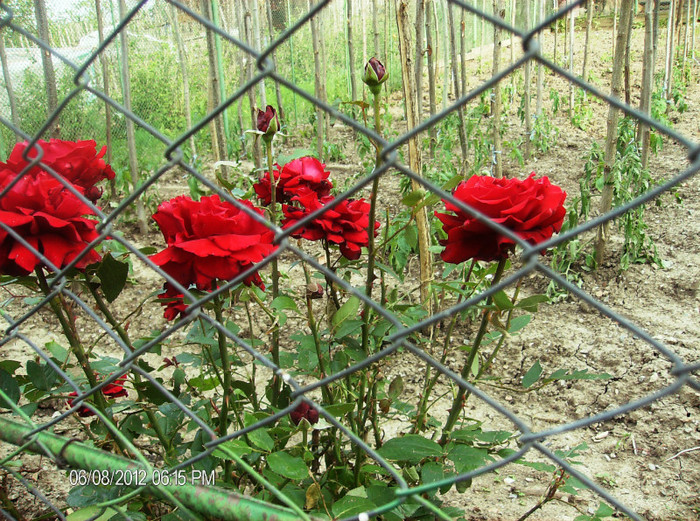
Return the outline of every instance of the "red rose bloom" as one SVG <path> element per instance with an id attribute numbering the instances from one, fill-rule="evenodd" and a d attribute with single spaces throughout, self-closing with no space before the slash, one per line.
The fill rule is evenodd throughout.
<path id="1" fill-rule="evenodd" d="M 325 170 L 325 165 L 313 157 L 302 157 L 289 162 L 280 170 L 279 165 L 275 165 L 274 173 L 276 185 L 276 201 L 281 203 L 290 201 L 296 195 L 309 189 L 317 193 L 319 197 L 328 196 L 333 184 L 328 180 L 329 172 Z M 271 203 L 270 173 L 266 172 L 254 186 L 255 192 L 265 206 Z"/>
<path id="2" fill-rule="evenodd" d="M 362 199 L 356 200 L 344 200 L 336 206 L 327 210 L 319 217 L 293 233 L 293 237 L 314 240 L 326 239 L 331 243 L 339 245 L 341 253 L 350 260 L 359 259 L 362 247 L 368 245 L 369 208 L 370 204 Z M 334 199 L 331 195 L 319 199 L 318 195 L 309 189 L 291 199 L 300 206 L 283 205 L 283 211 L 285 218 L 282 223 L 284 227 L 290 227 L 307 215 L 324 206 Z M 380 223 L 376 221 L 374 227 L 376 236 Z"/>
<path id="3" fill-rule="evenodd" d="M 40 171 L 33 174 L 23 176 L 0 200 L 0 221 L 8 227 L 12 229 L 36 250 L 41 253 L 57 268 L 62 269 L 76 258 L 86 249 L 87 245 L 99 236 L 95 228 L 96 221 L 82 217 L 93 214 L 92 210 L 65 187 L 62 183 L 46 172 Z M 33 271 L 39 263 L 39 258 L 4 229 L 0 227 L 0 273 L 15 275 L 26 275 Z M 100 255 L 92 249 L 75 265 L 80 269 L 100 260 Z M 0 167 L 0 190 L 4 189 L 15 177 L 15 172 Z"/>
<path id="4" fill-rule="evenodd" d="M 122 386 L 126 380 L 126 375 L 122 375 L 113 382 L 103 387 L 101 391 L 106 398 L 114 398 L 128 396 L 128 391 Z M 88 417 L 96 414 L 86 406 L 81 406 L 76 413 L 81 417 Z M 73 408 L 74 400 L 68 400 L 68 406 Z M 69 396 L 78 396 L 76 391 L 69 393 Z"/>
<path id="5" fill-rule="evenodd" d="M 512 231 L 523 239 L 534 245 L 551 238 L 552 234 L 560 230 L 566 211 L 563 204 L 567 194 L 559 187 L 551 184 L 546 176 L 535 180 L 533 172 L 526 180 L 474 176 L 459 185 L 453 193 L 454 197 Z M 448 213 L 435 213 L 448 237 L 439 243 L 446 247 L 441 254 L 443 261 L 457 264 L 469 259 L 491 261 L 506 258 L 515 246 L 514 241 L 502 235 L 449 202 L 444 200 Z"/>
<path id="6" fill-rule="evenodd" d="M 86 196 L 94 202 L 101 196 L 102 190 L 94 186 L 103 179 L 112 179 L 116 176 L 110 165 L 102 159 L 106 151 L 104 146 L 98 154 L 96 150 L 96 144 L 94 140 L 79 141 L 75 142 L 53 139 L 48 142 L 40 140 L 36 143 L 44 151 L 40 162 L 52 169 L 74 185 L 83 189 Z M 29 143 L 25 142 L 15 146 L 7 161 L 6 166 L 18 174 L 30 163 L 22 157 Z M 38 150 L 35 146 L 27 155 L 31 159 L 38 157 Z M 42 170 L 38 165 L 29 170 L 33 176 Z"/>
<path id="7" fill-rule="evenodd" d="M 305 402 L 301 402 L 294 411 L 290 412 L 290 417 L 293 423 L 297 426 L 304 418 L 312 425 L 317 423 L 319 418 L 319 413 L 316 409 Z"/>
<path id="8" fill-rule="evenodd" d="M 184 314 L 187 307 L 187 305 L 184 301 L 184 297 L 182 293 L 178 292 L 172 285 L 166 282 L 163 287 L 163 292 L 157 296 L 161 305 L 165 307 L 164 316 L 166 320 L 171 321 Z"/>
<path id="9" fill-rule="evenodd" d="M 231 280 L 275 250 L 273 231 L 261 224 L 229 202 L 221 201 L 218 195 L 201 198 L 198 202 L 186 196 L 180 196 L 161 204 L 153 217 L 161 229 L 167 244 L 167 248 L 149 258 L 186 288 L 191 284 L 202 290 L 211 290 L 215 280 Z M 245 280 L 247 284 L 254 283 L 263 288 L 261 280 L 257 273 Z M 263 211 L 254 208 L 248 200 L 240 203 L 262 215 Z"/>

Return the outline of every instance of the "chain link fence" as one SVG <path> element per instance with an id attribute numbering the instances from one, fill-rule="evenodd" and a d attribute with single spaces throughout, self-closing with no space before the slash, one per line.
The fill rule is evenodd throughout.
<path id="1" fill-rule="evenodd" d="M 37 423 L 8 394 L 7 388 L 1 389 L 0 396 L 12 413 L 0 415 L 0 437 L 14 447 L 4 446 L 0 468 L 33 495 L 47 513 L 44 518 L 68 519 L 63 507 L 16 469 L 15 461 L 31 450 L 59 469 L 84 469 L 96 476 L 133 475 L 130 492 L 117 498 L 95 500 L 94 520 L 111 508 L 125 519 L 133 519 L 125 506 L 142 494 L 155 496 L 175 508 L 181 519 L 310 519 L 305 511 L 241 458 L 230 455 L 253 482 L 263 486 L 280 505 L 257 500 L 212 485 L 210 473 L 202 472 L 196 483 L 161 482 L 160 463 L 131 441 L 112 422 L 86 401 L 126 374 L 150 383 L 162 401 L 173 406 L 169 414 L 182 414 L 203 433 L 202 451 L 194 456 L 180 455 L 178 464 L 168 469 L 171 476 L 194 473 L 194 465 L 234 440 L 285 418 L 304 401 L 316 407 L 323 418 L 376 463 L 398 488 L 393 498 L 372 511 L 355 514 L 345 519 L 365 520 L 400 507 L 409 498 L 432 510 L 436 518 L 451 519 L 424 497 L 426 493 L 499 469 L 527 455 L 537 453 L 577 479 L 611 505 L 633 519 L 642 519 L 632 509 L 548 447 L 547 440 L 561 433 L 577 430 L 626 414 L 678 392 L 684 385 L 700 392 L 700 385 L 692 373 L 700 369 L 699 363 L 687 364 L 679 355 L 635 324 L 588 294 L 543 263 L 538 252 L 563 243 L 658 198 L 698 172 L 700 168 L 700 149 L 697 143 L 597 89 L 544 57 L 537 37 L 584 0 L 573 2 L 529 30 L 516 29 L 499 17 L 478 10 L 473 3 L 454 0 L 449 3 L 504 31 L 522 44 L 523 55 L 473 91 L 467 93 L 413 129 L 389 141 L 330 104 L 322 102 L 277 69 L 270 56 L 306 27 L 313 16 L 330 5 L 330 0 L 317 2 L 310 10 L 302 9 L 296 21 L 280 28 L 281 34 L 260 51 L 200 15 L 190 2 L 168 1 L 182 17 L 211 31 L 255 61 L 257 70 L 253 78 L 236 85 L 231 95 L 189 129 L 167 136 L 148 121 L 148 109 L 129 111 L 117 97 L 106 95 L 95 81 L 91 81 L 90 71 L 98 68 L 100 56 L 113 52 L 121 32 L 128 31 L 135 15 L 148 8 L 145 0 L 131 7 L 126 17 L 105 32 L 105 41 L 85 57 L 63 53 L 16 24 L 10 2 L 2 3 L 2 31 L 14 31 L 61 62 L 71 81 L 54 113 L 31 132 L 12 123 L 3 111 L 0 121 L 12 134 L 34 146 L 53 122 L 68 113 L 72 101 L 86 95 L 108 104 L 120 118 L 129 118 L 165 149 L 165 163 L 108 213 L 96 208 L 99 235 L 91 247 L 110 237 L 162 280 L 177 285 L 176 281 L 148 258 L 139 246 L 119 234 L 119 220 L 149 188 L 156 187 L 165 175 L 177 168 L 274 231 L 279 248 L 262 262 L 202 299 L 182 288 L 190 304 L 184 316 L 132 351 L 122 337 L 84 297 L 74 291 L 67 277 L 70 267 L 55 272 L 47 294 L 17 318 L 5 313 L 6 326 L 0 349 L 14 342 L 24 346 L 27 355 L 41 360 L 78 394 L 70 409 L 56 414 L 50 421 Z M 411 179 L 430 192 L 473 215 L 523 247 L 520 267 L 493 287 L 408 327 L 388 310 L 289 240 L 293 229 L 281 229 L 238 202 L 186 158 L 182 147 L 217 117 L 240 101 L 251 87 L 262 80 L 274 81 L 339 121 L 383 146 L 382 165 L 335 199 L 337 205 L 379 178 L 385 179 L 393 172 Z M 630 202 L 534 247 L 459 201 L 400 162 L 398 151 L 412 138 L 424 132 L 529 62 L 537 62 L 595 97 L 646 124 L 686 147 L 689 167 Z M 671 384 L 654 393 L 609 410 L 544 431 L 533 431 L 528 423 L 482 389 L 465 380 L 410 339 L 412 335 L 467 309 L 537 271 L 645 342 L 673 365 Z M 460 475 L 413 487 L 390 462 L 333 415 L 315 397 L 320 390 L 382 360 L 399 353 L 410 353 L 486 404 L 499 415 L 508 419 L 519 433 L 517 450 L 503 458 Z M 347 368 L 310 383 L 298 381 L 272 362 L 264 351 L 203 310 L 213 298 L 285 255 L 304 261 L 350 295 L 355 296 L 395 327 L 379 351 Z M 194 409 L 169 392 L 142 364 L 145 356 L 195 322 L 207 325 L 244 350 L 250 358 L 285 382 L 291 391 L 291 404 L 278 412 L 224 437 Z M 91 327 L 123 353 L 117 371 L 91 389 L 80 385 L 53 360 L 51 352 L 32 336 L 31 322 L 57 297 L 70 303 L 92 321 Z M 85 405 L 97 414 L 102 427 L 133 457 L 129 460 L 82 441 L 56 435 L 52 431 Z M 0 227 L 50 267 L 51 261 L 2 221 Z M 330 209 L 330 204 L 301 220 L 299 228 Z M 0 512 L 8 519 L 16 519 L 8 505 L 0 505 Z M 42 165 L 39 157 L 31 163 Z"/>

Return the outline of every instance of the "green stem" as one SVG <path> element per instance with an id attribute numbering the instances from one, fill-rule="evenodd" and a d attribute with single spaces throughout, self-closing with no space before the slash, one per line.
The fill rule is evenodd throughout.
<path id="1" fill-rule="evenodd" d="M 133 352 L 133 346 L 126 331 L 116 319 L 98 291 L 96 285 L 87 282 L 86 284 L 98 307 L 105 317 L 107 321 L 118 334 L 128 349 Z M 156 435 L 166 451 L 166 455 L 170 458 L 175 457 L 174 450 L 171 441 L 164 433 L 153 411 L 144 406 L 144 411 Z M 132 377 L 134 381 L 137 394 L 140 403 L 147 403 L 148 401 L 142 393 L 140 389 L 141 377 L 137 374 L 133 374 Z"/>
<path id="2" fill-rule="evenodd" d="M 321 372 L 321 378 L 325 378 L 328 374 L 322 352 L 321 351 L 321 343 L 317 325 L 314 315 L 312 301 L 309 295 L 306 296 L 307 320 L 310 329 L 311 329 L 317 356 L 319 363 L 319 368 Z M 332 396 L 327 386 L 322 386 L 322 393 L 325 403 L 333 404 Z M 311 283 L 311 279 L 306 266 L 302 260 L 302 267 L 307 285 Z"/>
<path id="3" fill-rule="evenodd" d="M 417 418 L 412 432 L 417 433 L 422 429 L 428 409 L 428 400 L 436 383 L 440 376 L 438 371 L 434 377 L 431 377 L 431 366 L 427 365 L 425 370 L 424 387 L 419 404 Z M 455 314 L 452 318 L 448 327 L 443 344 L 443 349 L 440 363 L 444 364 L 447 357 L 453 331 L 459 315 Z M 466 274 L 463 278 L 462 290 L 464 290 L 470 278 L 477 261 L 473 259 Z M 460 292 L 457 299 L 456 306 L 462 301 L 463 296 Z"/>
<path id="4" fill-rule="evenodd" d="M 480 326 L 474 341 L 467 360 L 461 371 L 461 378 L 467 380 L 472 367 L 478 353 L 481 342 L 486 332 L 490 315 L 490 309 L 484 309 Z M 467 392 L 459 388 L 457 393 L 453 401 L 448 418 L 443 429 L 443 434 L 440 443 L 444 444 L 452 430 L 461 412 L 467 397 Z M 500 280 L 507 262 L 507 258 L 502 258 L 499 261 L 491 286 L 497 284 Z M 486 302 L 486 307 L 490 306 L 494 300 L 489 296 Z"/>
<path id="5" fill-rule="evenodd" d="M 273 170 L 272 139 L 265 140 L 267 155 L 268 170 L 270 175 L 271 197 L 271 202 L 269 208 L 270 218 L 272 225 L 277 225 L 277 217 L 276 182 Z M 280 346 L 278 321 L 274 321 L 273 325 L 271 343 L 271 354 L 273 363 L 279 368 L 280 362 L 279 350 Z M 272 294 L 273 302 L 279 295 L 279 270 L 276 256 L 271 262 L 272 278 Z M 277 408 L 281 387 L 281 380 L 276 374 L 273 380 L 272 405 Z"/>
<path id="6" fill-rule="evenodd" d="M 336 310 L 340 308 L 340 302 L 338 297 L 337 292 L 332 280 L 329 276 L 324 273 L 325 280 L 330 293 L 332 299 L 335 306 Z M 326 260 L 326 267 L 330 270 L 332 269 L 331 264 L 330 250 L 328 241 L 325 238 L 322 242 L 324 247 Z M 309 282 L 307 279 L 307 283 Z"/>
<path id="7" fill-rule="evenodd" d="M 256 385 L 256 371 L 257 363 L 255 359 L 251 362 L 251 383 L 253 384 L 252 389 L 251 402 L 255 411 L 259 409 L 257 398 Z M 251 347 L 255 348 L 254 339 L 254 333 L 251 313 L 249 303 L 247 300 L 245 303 L 245 307 L 249 328 L 251 342 L 250 343 Z"/>
<path id="8" fill-rule="evenodd" d="M 90 365 L 89 360 L 84 350 L 76 329 L 70 319 L 71 313 L 65 302 L 59 295 L 49 300 L 52 310 L 60 322 L 63 332 L 68 341 L 89 384 L 92 388 L 97 387 L 98 383 L 97 379 Z M 51 292 L 42 267 L 37 267 L 35 271 L 40 288 L 47 297 Z M 111 415 L 106 414 L 107 403 L 102 393 L 98 392 L 93 394 L 95 405 L 105 416 L 112 420 Z"/>
<path id="9" fill-rule="evenodd" d="M 219 437 L 225 437 L 228 431 L 228 418 L 229 402 L 232 396 L 231 379 L 231 370 L 226 337 L 221 331 L 217 330 L 217 337 L 223 376 L 223 387 L 222 391 L 223 397 L 219 418 Z M 216 320 L 221 326 L 226 327 L 223 318 L 221 296 L 217 295 L 213 300 Z M 224 481 L 229 482 L 231 478 L 231 461 L 227 459 L 224 463 Z"/>
<path id="10" fill-rule="evenodd" d="M 377 176 L 373 180 L 370 198 L 369 221 L 367 230 L 368 236 L 368 247 L 367 276 L 365 290 L 367 296 L 371 298 L 374 279 L 375 247 L 374 232 L 379 177 Z M 369 354 L 369 328 L 371 309 L 369 305 L 365 303 L 364 307 L 362 333 L 362 347 L 365 353 Z M 374 110 L 375 130 L 380 137 L 382 135 L 380 112 L 381 90 L 374 94 Z M 379 143 L 375 143 L 376 152 L 375 161 L 375 171 L 380 167 L 382 147 Z"/>

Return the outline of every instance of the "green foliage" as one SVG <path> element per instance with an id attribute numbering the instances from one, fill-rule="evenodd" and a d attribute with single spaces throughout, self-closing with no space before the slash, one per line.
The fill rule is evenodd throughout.
<path id="1" fill-rule="evenodd" d="M 618 207 L 626 204 L 645 193 L 654 186 L 648 170 L 642 170 L 639 145 L 635 138 L 635 121 L 629 118 L 624 118 L 619 121 L 615 160 L 608 175 L 613 188 L 613 207 Z M 595 141 L 591 147 L 584 169 L 584 175 L 580 181 L 580 195 L 573 200 L 569 207 L 569 212 L 560 232 L 564 233 L 589 219 L 593 198 L 603 190 L 606 173 L 603 150 Z M 618 228 L 624 233 L 624 244 L 620 260 L 620 268 L 625 271 L 633 263 L 651 262 L 661 267 L 661 261 L 653 241 L 646 233 L 647 226 L 644 219 L 645 207 L 642 205 L 628 211 L 618 221 Z M 573 282 L 579 282 L 579 276 L 576 267 L 586 271 L 596 268 L 592 248 L 592 240 L 585 241 L 579 236 L 555 247 L 552 253 L 552 266 Z M 551 282 L 548 290 L 550 294 L 557 294 L 556 284 Z"/>

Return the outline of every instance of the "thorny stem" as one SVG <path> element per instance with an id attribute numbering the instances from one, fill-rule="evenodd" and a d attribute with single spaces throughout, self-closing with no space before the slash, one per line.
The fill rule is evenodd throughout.
<path id="1" fill-rule="evenodd" d="M 69 318 L 72 313 L 68 308 L 64 300 L 58 295 L 48 301 L 52 310 L 60 322 L 63 332 L 69 343 L 72 351 L 76 357 L 80 366 L 84 373 L 89 384 L 92 388 L 97 387 L 98 383 L 97 379 L 93 371 L 73 323 Z M 40 288 L 47 297 L 51 292 L 42 267 L 38 266 L 35 271 Z M 101 392 L 97 392 L 93 394 L 95 405 L 110 421 L 112 417 L 106 413 L 107 404 Z"/>
<path id="2" fill-rule="evenodd" d="M 229 402 L 232 397 L 231 378 L 231 369 L 227 346 L 226 336 L 221 331 L 217 330 L 217 337 L 223 376 L 223 398 L 219 418 L 219 436 L 224 437 L 228 431 L 228 418 Z M 223 327 L 226 327 L 223 318 L 221 296 L 217 295 L 213 300 L 216 321 Z M 224 481 L 229 482 L 231 478 L 231 461 L 226 459 L 224 465 Z M 213 285 L 215 290 L 215 282 Z"/>
<path id="3" fill-rule="evenodd" d="M 374 276 L 375 250 L 374 231 L 379 178 L 377 175 L 373 180 L 370 198 L 369 221 L 367 230 L 368 236 L 368 247 L 367 276 L 365 290 L 368 297 L 371 298 Z M 362 333 L 362 348 L 365 353 L 369 355 L 369 329 L 371 310 L 369 304 L 365 303 L 364 307 Z M 374 110 L 375 130 L 379 136 L 382 132 L 381 125 L 380 110 L 381 90 L 374 94 Z M 379 143 L 375 143 L 376 152 L 375 161 L 375 171 L 381 166 L 381 156 L 382 148 Z"/>
<path id="4" fill-rule="evenodd" d="M 96 285 L 87 282 L 86 284 L 98 307 L 105 317 L 107 321 L 117 333 L 129 350 L 133 352 L 133 346 L 127 332 L 116 319 L 98 291 Z M 167 457 L 173 457 L 175 456 L 172 444 L 163 431 L 154 413 L 151 409 L 144 407 L 143 409 L 156 435 L 166 451 Z M 137 395 L 140 403 L 148 403 L 140 390 L 141 377 L 137 374 L 133 374 L 132 377 L 134 381 Z"/>
<path id="5" fill-rule="evenodd" d="M 306 299 L 307 315 L 307 321 L 313 337 L 317 356 L 319 363 L 319 368 L 321 372 L 321 378 L 325 378 L 328 375 L 325 363 L 321 349 L 321 344 L 316 321 L 314 316 L 312 298 L 307 294 Z M 322 393 L 325 401 L 330 404 L 333 404 L 332 395 L 326 386 L 322 386 Z M 302 260 L 302 265 L 307 285 L 311 283 L 311 280 L 306 265 Z"/>
<path id="6" fill-rule="evenodd" d="M 332 280 L 329 276 L 324 273 L 325 280 L 332 299 L 335 306 L 336 310 L 340 308 L 340 302 L 338 297 L 337 292 Z M 330 250 L 327 238 L 322 241 L 324 247 L 326 260 L 326 266 L 330 271 L 332 268 L 331 263 Z M 311 282 L 307 278 L 307 283 Z"/>
<path id="7" fill-rule="evenodd" d="M 486 332 L 490 315 L 489 309 L 484 309 L 480 326 L 474 341 L 467 360 L 461 371 L 461 375 L 462 379 L 467 379 L 472 367 L 478 353 L 481 342 Z M 440 443 L 444 445 L 456 422 L 460 414 L 467 397 L 466 391 L 459 388 L 457 393 L 453 401 L 448 418 L 443 429 L 443 434 L 441 438 Z M 507 257 L 499 260 L 499 262 L 491 284 L 492 286 L 499 283 L 507 262 Z M 490 295 L 486 302 L 486 308 L 492 304 L 493 300 Z"/>
<path id="8" fill-rule="evenodd" d="M 272 140 L 265 140 L 267 152 L 267 159 L 271 190 L 271 201 L 269 209 L 270 219 L 273 225 L 277 225 L 276 181 L 273 170 Z M 271 343 L 271 354 L 273 363 L 279 368 L 280 367 L 279 344 L 279 326 L 277 320 L 273 325 Z M 271 260 L 272 280 L 272 296 L 273 302 L 279 295 L 279 273 L 277 257 Z M 276 374 L 273 379 L 272 406 L 277 406 L 281 388 L 281 379 Z"/>
<path id="9" fill-rule="evenodd" d="M 538 503 L 517 520 L 519 521 L 523 521 L 529 517 L 535 512 L 543 507 L 547 503 L 553 500 L 557 491 L 566 482 L 565 469 L 560 469 L 552 482 L 551 482 L 545 495 Z"/>
<path id="10" fill-rule="evenodd" d="M 374 236 L 377 196 L 379 179 L 377 175 L 373 180 L 370 198 L 369 220 L 367 229 L 368 237 L 368 247 L 367 276 L 365 290 L 367 296 L 371 299 L 374 280 L 375 246 Z M 371 411 L 371 420 L 373 425 L 376 420 L 376 409 L 371 397 L 376 381 L 369 389 L 366 396 L 367 384 L 367 376 L 364 372 L 361 377 L 359 398 L 357 406 L 358 434 L 361 439 L 365 439 L 367 414 L 363 418 L 362 411 L 363 401 L 366 405 L 368 415 Z M 369 337 L 371 310 L 369 304 L 365 303 L 363 314 L 362 337 L 362 350 L 369 355 Z M 381 90 L 374 94 L 374 118 L 375 130 L 380 137 L 382 132 L 380 113 Z M 366 454 L 357 446 L 355 452 L 354 482 L 359 486 L 360 470 Z M 375 143 L 376 154 L 375 159 L 375 171 L 381 166 L 381 156 L 382 148 L 379 143 Z"/>
<path id="11" fill-rule="evenodd" d="M 251 383 L 253 384 L 252 389 L 251 402 L 253 406 L 254 410 L 258 410 L 258 406 L 256 388 L 256 364 L 254 359 L 251 365 Z M 250 310 L 249 301 L 244 302 L 249 328 L 251 343 L 251 347 L 255 348 L 254 347 L 254 333 L 252 320 L 252 316 Z"/>
<path id="12" fill-rule="evenodd" d="M 418 413 L 412 433 L 418 433 L 422 428 L 429 408 L 427 403 L 432 390 L 440 376 L 438 371 L 435 376 L 431 378 L 431 365 L 426 365 L 424 380 L 424 387 L 418 407 Z M 458 318 L 456 313 L 452 318 L 448 327 L 443 344 L 443 349 L 440 363 L 444 364 L 447 356 L 452 334 Z M 466 284 L 470 279 L 477 261 L 473 259 L 466 274 L 463 277 L 462 291 L 466 288 Z M 456 306 L 461 302 L 463 296 L 460 292 L 457 299 Z"/>

